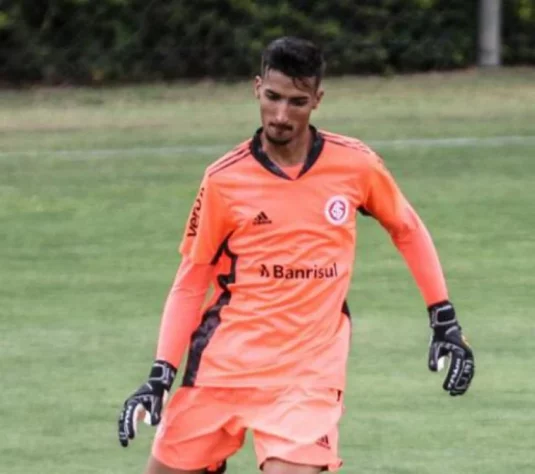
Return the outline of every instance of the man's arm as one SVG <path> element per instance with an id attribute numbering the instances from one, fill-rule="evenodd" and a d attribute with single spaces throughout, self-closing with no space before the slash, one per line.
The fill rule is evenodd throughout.
<path id="1" fill-rule="evenodd" d="M 228 209 L 223 200 L 216 182 L 210 178 L 210 173 L 206 172 L 189 214 L 179 249 L 183 259 L 165 305 L 161 323 L 156 355 L 156 359 L 165 361 L 175 367 L 179 366 L 185 350 L 189 342 L 191 335 L 200 322 L 202 305 L 209 287 L 213 260 L 218 253 L 222 244 L 232 230 L 228 215 Z"/>
<path id="2" fill-rule="evenodd" d="M 131 439 L 135 437 L 138 418 L 145 412 L 149 415 L 145 419 L 155 426 L 159 423 L 164 402 L 176 376 L 177 370 L 191 336 L 201 318 L 200 310 L 208 288 L 211 274 L 211 262 L 217 254 L 219 247 L 231 231 L 228 224 L 226 210 L 216 186 L 206 172 L 191 210 L 180 247 L 180 251 L 184 258 L 166 302 L 162 318 L 155 360 L 149 373 L 148 381 L 124 401 L 118 423 L 119 427 L 118 431 L 120 443 L 126 447 Z"/>
<path id="3" fill-rule="evenodd" d="M 194 264 L 188 257 L 184 257 L 176 275 L 175 279 L 167 298 L 162 316 L 156 354 L 156 360 L 164 360 L 176 368 L 180 366 L 183 355 L 188 345 L 191 335 L 200 322 L 201 318 L 201 309 L 210 285 L 210 278 L 212 270 L 212 266 L 208 264 Z"/>
<path id="4" fill-rule="evenodd" d="M 443 388 L 452 395 L 462 395 L 468 389 L 474 374 L 474 359 L 472 351 L 464 338 L 456 317 L 455 310 L 448 298 L 447 286 L 437 252 L 427 228 L 404 196 L 391 175 L 378 157 L 374 156 L 369 162 L 368 179 L 361 211 L 374 216 L 389 233 L 394 244 L 403 257 L 427 305 L 430 323 L 433 333 L 429 349 L 428 366 L 431 371 L 441 370 L 441 364 L 445 357 L 450 357 L 451 361 Z"/>
<path id="5" fill-rule="evenodd" d="M 411 206 L 407 203 L 403 213 L 403 220 L 399 227 L 387 228 L 394 244 L 404 259 L 421 293 L 425 303 L 429 306 L 448 299 L 448 291 L 439 257 L 431 237 L 425 225 Z"/>
<path id="6" fill-rule="evenodd" d="M 166 301 L 162 317 L 155 361 L 149 374 L 148 381 L 126 400 L 119 419 L 119 439 L 121 444 L 126 447 L 131 439 L 135 437 L 139 418 L 145 418 L 146 423 L 154 425 L 159 423 L 162 409 L 175 377 L 182 358 L 195 327 L 199 324 L 201 308 L 205 298 L 210 282 L 211 266 L 192 263 L 186 256 L 180 265 L 175 279 Z"/>
<path id="7" fill-rule="evenodd" d="M 435 247 L 431 237 L 425 225 L 399 189 L 394 179 L 378 158 L 371 163 L 366 199 L 363 204 L 363 211 L 370 214 L 377 219 L 390 235 L 394 244 L 403 257 L 418 287 L 427 306 L 429 306 L 448 299 L 448 292 L 441 264 Z"/>

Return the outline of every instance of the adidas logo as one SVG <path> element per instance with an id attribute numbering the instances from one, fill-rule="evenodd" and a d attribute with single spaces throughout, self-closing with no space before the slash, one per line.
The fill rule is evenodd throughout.
<path id="1" fill-rule="evenodd" d="M 269 224 L 273 223 L 263 211 L 257 215 L 253 221 L 253 225 Z"/>
<path id="2" fill-rule="evenodd" d="M 321 438 L 316 441 L 316 443 L 317 445 L 327 449 L 330 449 L 330 443 L 328 437 L 329 436 L 322 436 Z"/>

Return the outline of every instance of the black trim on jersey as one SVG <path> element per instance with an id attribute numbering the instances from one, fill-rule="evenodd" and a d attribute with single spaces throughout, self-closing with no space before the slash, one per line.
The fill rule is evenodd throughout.
<path id="1" fill-rule="evenodd" d="M 369 217 L 368 216 L 374 217 L 373 216 L 365 207 L 361 206 L 357 209 L 361 215 Z"/>
<path id="2" fill-rule="evenodd" d="M 325 141 L 323 135 L 317 132 L 316 127 L 310 126 L 313 136 L 312 146 L 306 159 L 303 167 L 300 172 L 298 176 L 299 177 L 305 174 L 315 163 L 319 157 L 323 149 Z"/>
<path id="3" fill-rule="evenodd" d="M 233 233 L 233 231 L 232 230 L 225 238 L 219 247 L 216 253 L 210 263 L 210 265 L 216 265 L 219 260 L 224 252 L 226 253 L 231 251 L 228 248 L 228 242 Z"/>
<path id="4" fill-rule="evenodd" d="M 191 336 L 187 362 L 182 381 L 182 386 L 194 386 L 203 353 L 221 322 L 220 313 L 223 307 L 229 304 L 232 294 L 227 285 L 235 283 L 236 271 L 236 265 L 238 256 L 231 251 L 228 246 L 230 234 L 221 245 L 212 262 L 215 265 L 224 252 L 231 260 L 230 274 L 219 274 L 217 280 L 218 284 L 223 291 L 215 303 L 204 312 L 201 323 Z"/>
<path id="5" fill-rule="evenodd" d="M 351 322 L 351 315 L 350 310 L 348 305 L 347 300 L 344 300 L 342 307 L 342 313 L 346 315 Z"/>
<path id="6" fill-rule="evenodd" d="M 250 148 L 252 155 L 263 167 L 275 175 L 288 180 L 292 180 L 280 167 L 269 158 L 262 148 L 261 138 L 260 137 L 263 129 L 259 128 L 251 141 Z M 321 134 L 317 132 L 316 128 L 311 125 L 309 126 L 313 137 L 312 146 L 308 154 L 301 170 L 298 175 L 298 178 L 307 172 L 316 162 L 322 152 L 325 140 Z"/>
<path id="7" fill-rule="evenodd" d="M 221 163 L 215 165 L 213 169 L 209 170 L 209 175 L 210 177 L 219 172 L 240 161 L 244 159 L 249 155 L 250 151 L 248 147 L 236 152 Z"/>

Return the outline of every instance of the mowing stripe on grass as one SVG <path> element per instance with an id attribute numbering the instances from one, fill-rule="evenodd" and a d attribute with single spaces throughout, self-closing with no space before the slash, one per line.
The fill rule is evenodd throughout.
<path id="1" fill-rule="evenodd" d="M 219 154 L 228 151 L 233 145 L 218 144 L 209 146 L 197 145 L 188 146 L 152 147 L 137 147 L 98 149 L 54 149 L 7 151 L 0 151 L 0 157 L 17 157 L 26 156 L 30 157 L 45 156 L 64 157 L 68 159 L 88 159 L 121 155 L 132 155 L 155 154 L 162 155 L 194 153 L 199 154 Z M 526 136 L 469 137 L 420 138 L 381 140 L 369 140 L 365 142 L 371 146 L 379 148 L 392 147 L 420 147 L 439 148 L 473 146 L 500 146 L 512 144 L 535 144 L 535 136 Z"/>

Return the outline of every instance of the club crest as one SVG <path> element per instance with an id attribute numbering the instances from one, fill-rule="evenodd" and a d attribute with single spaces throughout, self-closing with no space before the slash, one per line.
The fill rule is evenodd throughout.
<path id="1" fill-rule="evenodd" d="M 349 214 L 349 203 L 346 197 L 339 195 L 330 198 L 327 202 L 324 210 L 325 216 L 330 223 L 334 225 L 341 225 L 346 222 L 347 218 Z"/>

